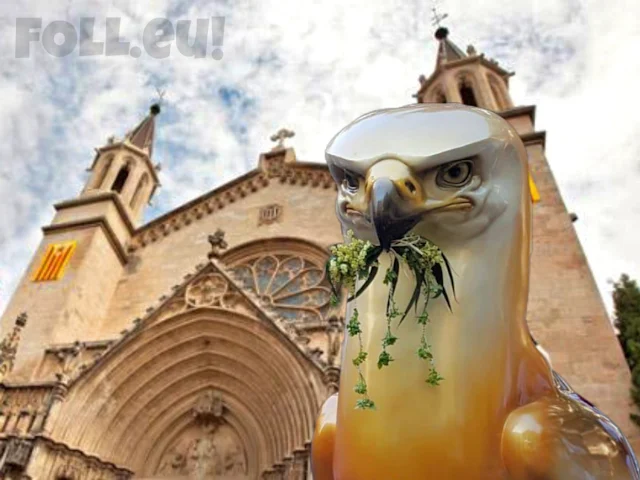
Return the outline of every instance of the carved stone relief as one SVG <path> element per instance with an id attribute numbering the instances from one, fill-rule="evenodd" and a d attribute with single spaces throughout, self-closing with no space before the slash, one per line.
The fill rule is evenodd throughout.
<path id="1" fill-rule="evenodd" d="M 215 233 L 208 236 L 208 240 L 211 246 L 211 250 L 208 255 L 209 258 L 217 258 L 221 255 L 222 251 L 228 248 L 228 245 L 225 239 L 225 232 L 221 229 L 217 229 Z"/>
<path id="2" fill-rule="evenodd" d="M 16 354 L 20 339 L 20 335 L 22 328 L 26 325 L 27 319 L 27 314 L 23 312 L 16 318 L 13 330 L 8 334 L 3 339 L 0 343 L 0 381 L 13 369 Z"/>
<path id="3" fill-rule="evenodd" d="M 188 305 L 192 307 L 215 306 L 219 305 L 221 297 L 226 293 L 228 285 L 226 280 L 220 274 L 211 274 L 199 278 L 190 284 L 186 289 L 185 298 Z"/>
<path id="4" fill-rule="evenodd" d="M 268 225 L 273 223 L 279 220 L 282 214 L 283 209 L 282 205 L 276 204 L 271 204 L 260 208 L 259 213 L 258 226 L 263 225 Z"/>
<path id="5" fill-rule="evenodd" d="M 162 318 L 166 318 L 186 309 L 205 307 L 215 307 L 242 313 L 251 316 L 257 316 L 256 309 L 234 288 L 229 283 L 220 273 L 211 273 L 196 278 L 186 287 L 183 299 L 179 298 L 175 299 L 168 306 L 170 311 L 161 313 Z"/>
<path id="6" fill-rule="evenodd" d="M 113 341 L 87 342 L 83 342 L 77 341 L 71 344 L 55 345 L 46 349 L 43 362 L 38 372 L 38 378 L 45 380 L 56 380 L 66 384 L 72 381 L 85 370 L 95 363 L 107 350 L 112 345 Z"/>
<path id="7" fill-rule="evenodd" d="M 27 388 L 4 389 L 0 391 L 0 433 L 15 434 L 19 434 L 36 433 L 40 432 L 49 407 L 51 396 L 53 393 L 52 387 L 31 387 Z"/>
<path id="8" fill-rule="evenodd" d="M 171 444 L 164 454 L 155 473 L 156 478 L 164 478 L 198 480 L 212 479 L 241 480 L 249 479 L 246 452 L 238 435 L 225 419 L 226 409 L 220 394 L 214 390 L 209 390 L 202 395 L 192 409 L 193 423 L 180 437 Z"/>

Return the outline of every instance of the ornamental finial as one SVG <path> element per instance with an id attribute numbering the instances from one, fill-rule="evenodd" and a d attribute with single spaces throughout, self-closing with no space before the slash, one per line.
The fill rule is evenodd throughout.
<path id="1" fill-rule="evenodd" d="M 274 150 L 284 148 L 284 143 L 285 139 L 295 137 L 295 132 L 291 130 L 285 128 L 281 128 L 281 129 L 270 137 L 271 141 L 279 143 L 273 148 Z"/>
<path id="2" fill-rule="evenodd" d="M 211 235 L 209 235 L 208 240 L 211 246 L 211 250 L 208 255 L 209 258 L 217 258 L 221 255 L 221 251 L 227 248 L 228 245 L 225 239 L 225 232 L 221 229 L 217 229 L 215 233 Z"/>

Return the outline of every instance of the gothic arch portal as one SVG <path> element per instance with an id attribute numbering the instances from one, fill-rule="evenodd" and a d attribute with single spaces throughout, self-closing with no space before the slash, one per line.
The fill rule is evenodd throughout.
<path id="1" fill-rule="evenodd" d="M 192 309 L 144 325 L 136 334 L 112 350 L 108 357 L 73 385 L 66 400 L 52 419 L 50 430 L 61 442 L 133 471 L 141 478 L 193 478 L 193 468 L 204 468 L 204 473 L 235 480 L 262 478 L 261 474 L 300 457 L 299 452 L 307 450 L 317 411 L 326 394 L 321 371 L 305 357 L 272 324 L 249 315 L 217 307 Z"/>

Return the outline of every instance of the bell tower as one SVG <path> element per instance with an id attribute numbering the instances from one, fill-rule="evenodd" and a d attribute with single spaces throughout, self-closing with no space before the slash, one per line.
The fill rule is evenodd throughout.
<path id="1" fill-rule="evenodd" d="M 140 220 L 144 212 L 144 208 L 151 198 L 159 183 L 157 175 L 158 167 L 153 165 L 151 161 L 155 131 L 155 118 L 160 112 L 159 104 L 153 104 L 146 118 L 120 141 L 110 136 L 107 145 L 97 149 L 95 158 L 89 170 L 91 174 L 80 197 L 85 198 L 103 194 L 115 194 L 132 223 L 137 224 Z"/>
<path id="2" fill-rule="evenodd" d="M 429 77 L 421 76 L 419 80 L 421 85 L 419 90 L 415 96 L 419 103 L 461 103 L 500 112 L 509 109 L 513 106 L 508 89 L 508 80 L 513 74 L 501 68 L 495 60 L 485 58 L 484 54 L 478 53 L 472 45 L 468 46 L 465 53 L 454 43 L 449 38 L 448 28 L 440 26 L 434 34 L 438 42 L 438 48 L 435 69 Z"/>
<path id="3" fill-rule="evenodd" d="M 43 227 L 43 239 L 9 303 L 2 318 L 2 331 L 9 331 L 15 318 L 22 312 L 26 312 L 33 321 L 29 322 L 22 331 L 20 344 L 15 361 L 6 376 L 10 380 L 27 381 L 35 371 L 44 351 L 53 344 L 63 344 L 100 338 L 103 321 L 113 294 L 129 259 L 127 251 L 128 244 L 155 190 L 159 186 L 158 169 L 152 162 L 155 122 L 161 108 L 154 104 L 146 117 L 120 140 L 111 137 L 105 146 L 97 148 L 86 185 L 77 197 L 54 204 L 56 212 L 50 224 Z"/>

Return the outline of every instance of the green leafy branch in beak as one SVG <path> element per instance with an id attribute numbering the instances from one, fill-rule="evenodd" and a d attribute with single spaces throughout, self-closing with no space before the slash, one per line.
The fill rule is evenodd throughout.
<path id="1" fill-rule="evenodd" d="M 426 338 L 426 327 L 430 320 L 426 309 L 431 298 L 443 296 L 450 310 L 452 305 L 445 287 L 444 274 L 446 269 L 454 295 L 455 291 L 452 269 L 447 259 L 437 246 L 425 238 L 415 235 L 406 235 L 402 238 L 392 242 L 390 251 L 386 254 L 392 255 L 393 259 L 385 274 L 383 283 L 389 287 L 386 311 L 387 330 L 382 340 L 382 350 L 378 358 L 377 365 L 379 369 L 389 365 L 394 359 L 387 349 L 396 344 L 398 338 L 392 334 L 391 327 L 393 320 L 399 317 L 398 326 L 402 323 L 413 307 L 418 314 L 418 302 L 422 293 L 424 301 L 421 312 L 417 317 L 417 323 L 422 326 L 420 345 L 417 351 L 418 357 L 429 362 L 429 372 L 425 382 L 436 387 L 443 379 L 436 370 L 431 347 Z M 381 247 L 353 237 L 353 232 L 349 231 L 347 235 L 347 242 L 331 246 L 331 255 L 326 266 L 327 275 L 332 289 L 331 304 L 338 305 L 341 289 L 345 288 L 349 294 L 347 301 L 352 301 L 362 294 L 375 278 L 379 269 L 379 258 L 383 251 Z M 357 308 L 354 308 L 352 316 L 346 326 L 349 335 L 358 338 L 359 344 L 358 354 L 352 361 L 358 372 L 358 379 L 354 391 L 363 397 L 356 402 L 356 409 L 375 409 L 375 403 L 370 399 L 366 382 L 361 369 L 368 356 L 362 345 L 362 329 Z M 399 311 L 394 299 L 401 263 L 407 264 L 415 279 L 415 287 L 409 302 L 404 311 Z M 365 280 L 360 288 L 356 290 L 358 280 Z"/>

